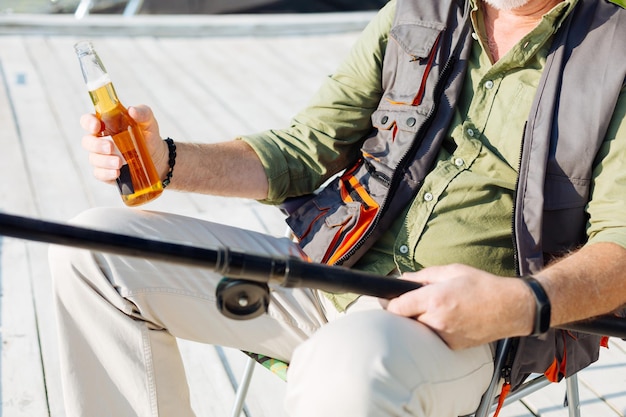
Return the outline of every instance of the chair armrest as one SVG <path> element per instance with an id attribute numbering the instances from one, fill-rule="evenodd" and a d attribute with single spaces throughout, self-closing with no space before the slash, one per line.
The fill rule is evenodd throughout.
<path id="1" fill-rule="evenodd" d="M 603 336 L 618 337 L 626 340 L 626 318 L 615 315 L 607 315 L 605 316 L 601 316 L 590 319 L 558 326 L 557 328 L 598 335 Z"/>

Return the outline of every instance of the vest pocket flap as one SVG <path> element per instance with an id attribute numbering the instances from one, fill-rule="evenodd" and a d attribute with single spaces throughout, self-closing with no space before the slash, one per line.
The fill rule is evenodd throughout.
<path id="1" fill-rule="evenodd" d="M 334 182 L 312 199 L 306 203 L 287 218 L 287 222 L 299 241 L 300 246 L 313 262 L 326 262 L 329 252 L 347 231 L 349 231 L 356 222 L 359 216 L 360 204 L 355 202 L 342 202 Z M 332 188 L 336 192 L 327 192 Z"/>
<path id="2" fill-rule="evenodd" d="M 343 226 L 349 224 L 356 216 L 360 207 L 360 204 L 355 202 L 347 202 L 344 206 L 333 213 L 326 217 L 325 222 L 328 227 L 333 228 Z"/>
<path id="3" fill-rule="evenodd" d="M 415 58 L 424 58 L 428 57 L 439 35 L 445 28 L 443 24 L 435 22 L 416 22 L 412 23 L 406 23 L 400 24 L 392 28 L 390 35 L 401 47 L 407 54 Z"/>
<path id="4" fill-rule="evenodd" d="M 429 110 L 424 108 L 414 107 L 410 107 L 410 109 L 400 110 L 378 109 L 372 115 L 372 123 L 374 127 L 380 130 L 390 130 L 394 128 L 404 131 L 413 132 L 417 132 L 421 123 L 425 117 L 424 111 Z"/>

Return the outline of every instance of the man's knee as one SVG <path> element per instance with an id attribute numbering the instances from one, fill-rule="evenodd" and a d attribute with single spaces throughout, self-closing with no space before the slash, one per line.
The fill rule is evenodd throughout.
<path id="1" fill-rule="evenodd" d="M 411 387 L 407 387 L 403 377 L 406 372 L 415 372 L 415 364 L 408 363 L 402 351 L 407 347 L 393 341 L 397 339 L 397 332 L 406 325 L 409 320 L 394 316 L 384 311 L 371 311 L 350 314 L 325 326 L 308 341 L 296 350 L 289 372 L 289 380 L 287 405 L 294 416 L 321 415 L 329 416 L 350 415 L 360 416 L 371 415 L 402 415 L 402 405 L 409 401 L 411 394 Z M 410 323 L 414 327 L 420 327 L 414 323 Z"/>
<path id="2" fill-rule="evenodd" d="M 479 349 L 475 352 L 453 352 L 429 329 L 413 320 L 396 316 L 383 310 L 350 314 L 327 325 L 296 350 L 288 374 L 287 409 L 295 417 L 316 416 L 405 416 L 454 415 L 447 412 L 456 412 L 457 408 L 449 407 L 445 411 L 436 403 L 443 402 L 440 394 L 448 395 L 452 386 L 462 386 L 471 381 L 477 385 L 468 395 L 470 399 L 462 409 L 475 407 L 489 380 L 493 368 L 491 356 L 488 349 Z"/>

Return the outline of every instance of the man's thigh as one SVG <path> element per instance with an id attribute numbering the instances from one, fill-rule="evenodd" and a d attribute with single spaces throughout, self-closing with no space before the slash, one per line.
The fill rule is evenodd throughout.
<path id="1" fill-rule="evenodd" d="M 104 253 L 83 257 L 81 262 L 97 262 L 97 268 L 85 267 L 89 271 L 98 270 L 98 274 L 90 273 L 91 286 L 107 288 L 102 294 L 111 294 L 110 287 L 115 289 L 110 302 L 124 312 L 148 323 L 151 327 L 166 329 L 175 336 L 200 342 L 223 345 L 270 355 L 283 360 L 289 360 L 293 349 L 309 337 L 326 321 L 316 292 L 306 289 L 272 288 L 268 314 L 251 320 L 234 320 L 221 315 L 216 306 L 216 287 L 222 277 L 210 268 L 192 267 L 174 263 L 135 257 L 120 256 Z M 286 238 L 281 238 L 183 216 L 126 209 L 94 209 L 81 214 L 72 222 L 85 226 L 130 235 L 212 249 L 227 248 L 234 251 L 281 257 L 299 254 L 299 248 Z"/>

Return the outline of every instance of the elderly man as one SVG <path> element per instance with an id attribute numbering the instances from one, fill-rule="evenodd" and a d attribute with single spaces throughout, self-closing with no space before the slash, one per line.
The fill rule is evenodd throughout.
<path id="1" fill-rule="evenodd" d="M 313 261 L 342 265 L 422 283 L 422 287 L 383 304 L 374 298 L 349 294 L 324 294 L 310 289 L 274 289 L 269 312 L 253 321 L 235 322 L 222 317 L 215 307 L 214 294 L 219 277 L 203 270 L 64 248 L 52 248 L 51 261 L 55 281 L 65 401 L 69 416 L 193 416 L 175 337 L 251 350 L 291 362 L 286 407 L 291 416 L 457 416 L 474 412 L 493 371 L 493 342 L 501 338 L 521 336 L 502 376 L 516 386 L 528 372 L 546 372 L 556 381 L 597 359 L 599 339 L 552 331 L 549 327 L 610 312 L 626 303 L 626 84 L 626 11 L 600 0 L 391 0 L 365 30 L 348 57 L 288 128 L 268 131 L 217 144 L 165 143 L 150 109 L 140 105 L 129 110 L 142 127 L 162 179 L 168 174 L 170 156 L 177 155 L 169 189 L 250 198 L 276 204 L 289 197 L 310 194 L 337 173 L 342 173 L 287 219 L 303 249 Z M 128 210 L 95 209 L 76 218 L 78 224 L 202 245 L 223 244 L 255 252 L 282 254 L 295 250 L 291 242 L 189 218 Z M 100 123 L 92 114 L 80 120 L 87 133 L 83 141 L 98 180 L 116 180 L 121 163 L 110 142 L 99 138 Z"/>

